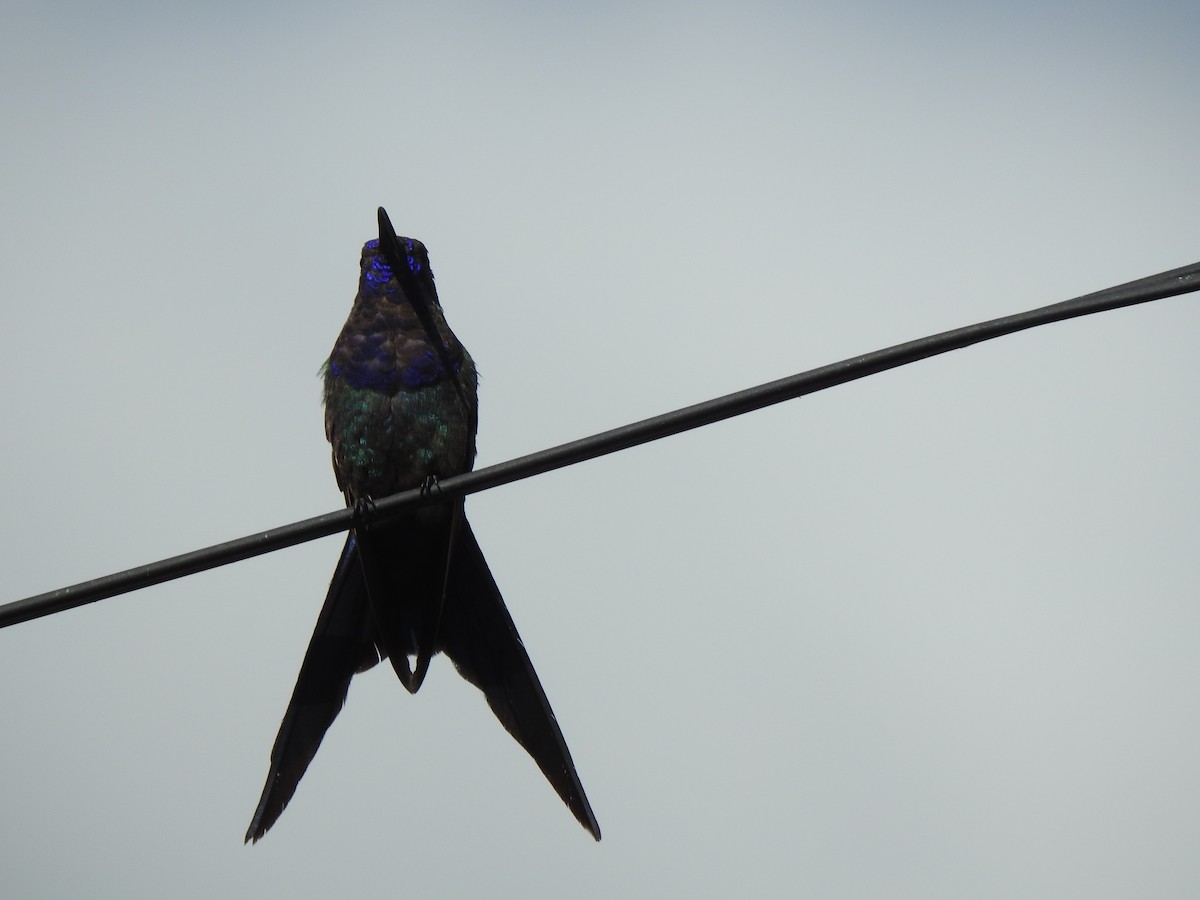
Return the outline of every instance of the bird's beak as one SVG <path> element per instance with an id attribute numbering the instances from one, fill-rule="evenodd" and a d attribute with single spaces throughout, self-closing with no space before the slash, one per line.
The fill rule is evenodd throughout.
<path id="1" fill-rule="evenodd" d="M 397 236 L 384 207 L 378 207 L 379 247 L 385 258 L 397 276 L 405 270 L 404 264 L 405 254 L 401 252 Z"/>
<path id="2" fill-rule="evenodd" d="M 378 220 L 379 240 L 381 246 L 390 245 L 394 246 L 397 242 L 397 237 L 389 217 L 386 211 L 383 207 L 378 207 Z"/>

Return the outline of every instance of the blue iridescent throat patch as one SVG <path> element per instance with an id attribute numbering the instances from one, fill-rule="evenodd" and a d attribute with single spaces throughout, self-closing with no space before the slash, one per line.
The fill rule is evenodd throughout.
<path id="1" fill-rule="evenodd" d="M 406 249 L 408 253 L 406 260 L 410 270 L 414 274 L 419 274 L 422 268 L 420 263 L 416 260 L 412 254 L 413 250 L 413 239 L 405 238 Z"/>
<path id="2" fill-rule="evenodd" d="M 368 266 L 364 276 L 367 283 L 371 288 L 382 291 L 393 276 L 392 269 L 381 255 L 377 254 L 369 258 Z"/>
<path id="3" fill-rule="evenodd" d="M 368 281 L 374 286 L 385 284 L 392 276 L 393 271 L 383 255 L 377 252 L 370 260 L 370 267 L 367 274 Z M 417 275 L 421 273 L 423 269 L 421 262 L 413 255 L 414 247 L 414 241 L 410 238 L 403 238 L 406 251 L 406 262 L 411 273 Z M 379 251 L 379 239 L 372 239 L 366 242 L 365 249 Z"/>

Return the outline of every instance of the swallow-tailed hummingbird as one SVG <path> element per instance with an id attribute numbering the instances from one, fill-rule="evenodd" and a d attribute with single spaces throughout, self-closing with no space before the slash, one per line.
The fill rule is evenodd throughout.
<path id="1" fill-rule="evenodd" d="M 262 838 L 281 814 L 346 699 L 352 677 L 386 658 L 410 693 L 418 691 L 434 654 L 444 652 L 465 679 L 480 689 L 497 718 L 531 756 L 579 822 L 599 841 L 600 831 L 556 719 L 465 515 L 461 498 L 419 508 L 397 519 L 371 524 L 369 506 L 380 497 L 420 487 L 436 491 L 436 480 L 469 471 L 474 464 L 477 423 L 477 374 L 473 360 L 446 324 L 423 243 L 396 235 L 384 209 L 378 209 L 379 237 L 362 248 L 358 294 L 324 369 L 325 433 L 331 444 L 335 475 L 347 502 L 365 512 L 347 538 L 272 751 L 267 781 L 246 835 L 247 843 Z"/>

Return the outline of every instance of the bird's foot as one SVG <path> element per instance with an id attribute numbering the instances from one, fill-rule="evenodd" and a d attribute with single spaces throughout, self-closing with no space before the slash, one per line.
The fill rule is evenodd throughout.
<path id="1" fill-rule="evenodd" d="M 354 529 L 360 534 L 364 534 L 369 531 L 376 514 L 376 506 L 374 500 L 369 497 L 359 497 L 352 502 Z"/>

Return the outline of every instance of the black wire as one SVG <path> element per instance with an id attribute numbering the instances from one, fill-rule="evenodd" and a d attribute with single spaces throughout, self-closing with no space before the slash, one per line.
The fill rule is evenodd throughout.
<path id="1" fill-rule="evenodd" d="M 791 376 L 442 481 L 439 490 L 425 495 L 419 488 L 377 500 L 372 521 L 385 521 L 408 509 L 470 494 L 673 435 L 956 349 L 1042 325 L 1200 290 L 1200 262 L 1060 303 L 915 340 Z M 341 510 L 0 606 L 1 628 L 343 531 L 354 525 L 354 509 Z"/>

